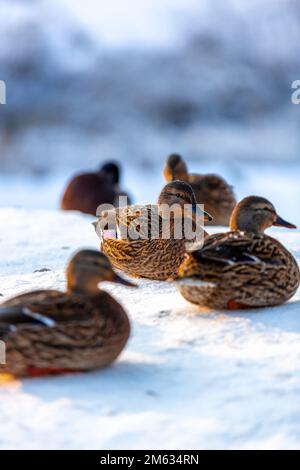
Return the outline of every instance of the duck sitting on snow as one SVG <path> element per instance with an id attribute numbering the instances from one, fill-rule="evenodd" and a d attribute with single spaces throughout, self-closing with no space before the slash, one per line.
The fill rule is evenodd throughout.
<path id="1" fill-rule="evenodd" d="M 108 162 L 103 165 L 98 172 L 83 173 L 73 177 L 67 186 L 61 201 L 61 209 L 66 210 L 75 210 L 92 215 L 96 215 L 97 207 L 101 204 L 110 204 L 118 206 L 118 199 L 120 195 L 129 197 L 127 194 L 121 191 L 119 187 L 120 173 L 119 166 L 113 162 Z"/>
<path id="2" fill-rule="evenodd" d="M 6 346 L 6 365 L 0 365 L 0 372 L 4 372 L 19 376 L 36 376 L 75 371 L 84 371 L 104 367 L 113 362 L 125 347 L 130 331 L 130 325 L 127 315 L 122 307 L 112 296 L 98 288 L 98 282 L 107 281 L 115 282 L 129 286 L 134 285 L 116 274 L 112 269 L 110 262 L 104 254 L 93 250 L 81 250 L 71 258 L 67 268 L 67 291 L 63 292 L 55 290 L 38 290 L 22 294 L 8 300 L 0 305 L 0 339 L 4 341 Z"/>
<path id="3" fill-rule="evenodd" d="M 235 196 L 231 186 L 221 177 L 217 175 L 211 174 L 202 175 L 198 174 L 190 174 L 188 171 L 187 165 L 181 156 L 177 154 L 171 154 L 167 160 L 163 172 L 164 177 L 166 181 L 181 180 L 190 184 L 195 194 L 196 200 L 198 204 L 203 204 L 208 213 L 210 213 L 213 219 L 208 225 L 228 225 L 231 213 L 236 203 Z"/>
<path id="4" fill-rule="evenodd" d="M 175 221 L 184 222 L 185 212 L 182 210 L 185 204 L 192 208 L 191 215 L 192 223 L 196 223 L 201 216 L 204 221 L 211 220 L 211 216 L 197 206 L 194 193 L 190 185 L 181 181 L 174 181 L 163 188 L 158 199 L 157 205 L 140 206 L 136 205 L 119 208 L 114 211 L 105 211 L 94 224 L 101 241 L 101 249 L 109 258 L 113 266 L 132 276 L 160 280 L 164 280 L 176 273 L 178 268 L 183 260 L 188 240 L 183 236 L 175 238 L 174 231 Z M 162 208 L 174 205 L 179 209 L 178 216 L 171 211 L 170 224 L 170 234 L 166 239 L 162 235 L 163 219 L 165 218 Z M 116 227 L 112 230 L 103 230 L 105 222 L 108 218 L 108 212 L 112 213 Z M 130 232 L 126 233 L 126 237 L 117 238 L 124 228 L 126 229 L 130 226 L 137 229 L 133 234 L 138 234 L 138 239 L 130 236 Z M 152 234 L 157 231 L 155 238 Z"/>
<path id="5" fill-rule="evenodd" d="M 299 287 L 300 275 L 298 264 L 290 252 L 277 240 L 264 234 L 265 229 L 271 226 L 280 226 L 290 228 L 297 228 L 279 217 L 273 205 L 267 200 L 261 197 L 251 196 L 245 198 L 235 207 L 230 220 L 231 232 L 215 234 L 206 238 L 203 248 L 188 254 L 179 269 L 177 280 L 179 289 L 184 298 L 193 303 L 206 307 L 221 309 L 233 309 L 272 306 L 280 304 L 291 298 Z"/>

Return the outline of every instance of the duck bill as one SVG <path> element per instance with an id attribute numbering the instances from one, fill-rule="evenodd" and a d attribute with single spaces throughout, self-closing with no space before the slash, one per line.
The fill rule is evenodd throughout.
<path id="1" fill-rule="evenodd" d="M 213 217 L 207 212 L 202 210 L 198 204 L 193 204 L 192 207 L 192 212 L 194 220 L 198 217 L 202 217 L 204 221 L 205 222 L 209 222 L 213 220 Z"/>
<path id="2" fill-rule="evenodd" d="M 123 285 L 129 287 L 137 288 L 138 286 L 135 284 L 125 279 L 118 275 L 119 274 L 114 273 L 113 278 L 112 276 L 111 282 L 112 282 Z"/>
<path id="3" fill-rule="evenodd" d="M 297 227 L 293 224 L 289 222 L 286 221 L 279 216 L 277 216 L 277 218 L 273 224 L 275 226 L 285 227 L 291 229 L 296 229 Z"/>

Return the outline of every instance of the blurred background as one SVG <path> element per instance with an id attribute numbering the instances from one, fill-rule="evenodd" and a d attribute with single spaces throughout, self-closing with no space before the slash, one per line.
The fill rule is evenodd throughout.
<path id="1" fill-rule="evenodd" d="M 105 160 L 118 160 L 123 168 L 123 186 L 130 191 L 135 201 L 154 202 L 163 183 L 161 173 L 165 158 L 171 152 L 183 153 L 192 171 L 222 173 L 235 188 L 238 198 L 254 193 L 270 197 L 284 217 L 300 224 L 300 158 L 300 106 L 291 104 L 292 82 L 300 77 L 300 1 L 294 0 L 0 0 L 0 79 L 5 81 L 7 89 L 6 105 L 0 105 L 0 206 L 56 208 L 67 180 L 76 172 L 96 168 Z"/>

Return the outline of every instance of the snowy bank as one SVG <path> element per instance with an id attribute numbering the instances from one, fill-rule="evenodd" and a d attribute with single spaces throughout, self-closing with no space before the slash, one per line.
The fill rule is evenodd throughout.
<path id="1" fill-rule="evenodd" d="M 115 364 L 110 369 L 83 374 L 2 383 L 0 389 L 0 448 L 5 449 L 29 449 L 62 448 L 66 449 L 139 448 L 272 448 L 277 449 L 300 448 L 300 400 L 300 335 L 299 294 L 285 306 L 250 312 L 221 313 L 201 311 L 185 302 L 172 284 L 139 280 L 140 289 L 132 290 L 119 286 L 104 285 L 126 308 L 131 318 L 133 330 L 128 346 Z M 0 209 L 2 235 L 0 240 L 1 292 L 4 298 L 28 289 L 48 287 L 63 289 L 65 285 L 64 268 L 71 253 L 80 247 L 98 247 L 98 240 L 90 223 L 92 219 L 77 214 L 25 209 Z M 288 246 L 300 262 L 300 233 L 278 229 L 271 232 Z M 39 272 L 43 267 L 51 270 Z"/>

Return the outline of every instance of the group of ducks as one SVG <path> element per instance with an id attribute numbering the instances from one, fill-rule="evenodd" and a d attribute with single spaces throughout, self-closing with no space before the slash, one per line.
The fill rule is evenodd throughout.
<path id="1" fill-rule="evenodd" d="M 216 175 L 202 175 L 190 174 L 182 157 L 173 153 L 167 160 L 163 173 L 167 183 L 158 197 L 155 223 L 160 227 L 162 215 L 160 208 L 164 205 L 191 205 L 193 222 L 196 223 L 197 204 L 205 204 L 204 221 L 211 225 L 229 225 L 231 231 L 210 235 L 204 232 L 204 243 L 201 248 L 187 251 L 187 239 L 176 238 L 171 230 L 170 238 L 159 238 L 121 239 L 117 237 L 122 224 L 127 224 L 139 218 L 140 230 L 148 233 L 153 222 L 153 206 L 131 205 L 114 209 L 116 225 L 114 233 L 107 234 L 103 227 L 103 214 L 94 224 L 101 241 L 101 251 L 81 250 L 73 256 L 67 267 L 67 292 L 52 290 L 38 290 L 19 295 L 0 304 L 0 337 L 6 344 L 6 365 L 0 366 L 2 370 L 18 376 L 36 376 L 94 369 L 106 366 L 113 362 L 123 349 L 130 334 L 130 324 L 126 313 L 121 305 L 108 293 L 99 289 L 98 284 L 103 281 L 116 282 L 132 288 L 137 286 L 114 272 L 114 267 L 133 277 L 175 282 L 184 298 L 190 302 L 205 307 L 229 310 L 279 305 L 292 297 L 300 284 L 300 273 L 298 264 L 290 252 L 277 240 L 264 234 L 267 228 L 275 225 L 290 228 L 297 228 L 279 216 L 271 202 L 261 197 L 253 196 L 247 197 L 237 204 L 233 190 L 224 179 Z M 102 203 L 116 204 L 118 197 L 124 194 L 119 188 L 119 167 L 112 162 L 103 166 L 98 173 L 89 173 L 76 176 L 68 185 L 61 202 L 61 208 L 65 210 L 77 210 L 95 215 L 98 206 Z M 146 210 L 141 221 L 141 209 Z"/>

